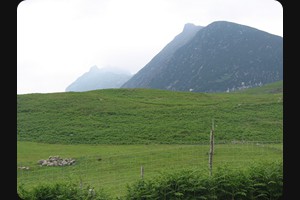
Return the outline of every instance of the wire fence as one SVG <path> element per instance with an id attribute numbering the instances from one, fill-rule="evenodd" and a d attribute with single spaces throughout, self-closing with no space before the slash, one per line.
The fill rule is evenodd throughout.
<path id="1" fill-rule="evenodd" d="M 209 165 L 208 161 L 210 145 L 207 143 L 195 145 L 141 145 L 136 148 L 130 146 L 130 151 L 125 151 L 129 146 L 123 145 L 119 151 L 110 152 L 101 150 L 87 155 L 83 151 L 81 155 L 74 158 L 76 161 L 74 165 L 59 167 L 54 167 L 40 166 L 37 162 L 38 160 L 30 162 L 17 162 L 17 184 L 28 188 L 45 183 L 54 183 L 64 181 L 76 182 L 81 186 L 91 186 L 96 190 L 102 188 L 103 190 L 116 196 L 121 196 L 125 194 L 127 186 L 142 178 L 146 179 L 154 177 L 165 172 L 171 172 L 181 170 L 202 170 L 209 173 Z M 262 142 L 258 141 L 233 141 L 229 142 L 221 142 L 215 143 L 214 149 L 213 166 L 213 171 L 221 166 L 226 165 L 234 168 L 238 168 L 248 166 L 253 163 L 279 160 L 283 160 L 283 144 L 279 141 Z M 38 151 L 36 155 L 30 155 L 33 157 L 37 157 Z M 65 151 L 62 147 L 61 152 Z"/>

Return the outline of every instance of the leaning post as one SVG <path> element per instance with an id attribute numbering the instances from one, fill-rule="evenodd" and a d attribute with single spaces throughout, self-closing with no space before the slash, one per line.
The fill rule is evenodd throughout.
<path id="1" fill-rule="evenodd" d="M 210 144 L 209 159 L 209 174 L 211 177 L 212 173 L 213 159 L 214 149 L 214 120 L 212 120 L 212 128 L 210 132 Z"/>

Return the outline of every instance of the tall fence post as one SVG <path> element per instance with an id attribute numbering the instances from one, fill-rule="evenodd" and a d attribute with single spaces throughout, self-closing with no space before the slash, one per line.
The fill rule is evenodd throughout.
<path id="1" fill-rule="evenodd" d="M 143 180 L 144 176 L 144 168 L 142 164 L 141 166 L 141 177 Z"/>
<path id="2" fill-rule="evenodd" d="M 209 174 L 211 177 L 212 173 L 213 158 L 214 150 L 214 122 L 212 119 L 212 128 L 210 132 L 210 145 L 209 160 Z"/>

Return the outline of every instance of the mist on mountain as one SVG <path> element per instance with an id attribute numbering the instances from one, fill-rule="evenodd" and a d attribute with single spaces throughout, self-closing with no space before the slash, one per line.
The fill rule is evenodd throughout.
<path id="1" fill-rule="evenodd" d="M 67 87 L 65 91 L 67 92 L 71 91 L 78 92 L 94 90 L 100 89 L 117 88 L 118 88 L 128 80 L 131 78 L 132 74 L 128 71 L 115 67 L 110 66 L 108 67 L 100 68 L 100 69 L 95 65 L 90 68 L 90 70 L 79 77 Z"/>

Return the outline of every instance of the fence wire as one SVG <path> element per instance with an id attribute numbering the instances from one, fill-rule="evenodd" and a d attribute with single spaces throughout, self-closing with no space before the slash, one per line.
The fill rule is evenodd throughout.
<path id="1" fill-rule="evenodd" d="M 102 189 L 116 196 L 121 196 L 125 194 L 127 186 L 141 179 L 141 167 L 143 167 L 143 179 L 149 179 L 165 172 L 170 172 L 184 170 L 201 170 L 209 172 L 209 166 L 208 159 L 210 147 L 208 143 L 194 145 L 168 145 L 163 148 L 159 148 L 160 145 L 146 145 L 142 148 L 133 149 L 129 152 L 98 152 L 92 155 L 84 155 L 74 158 L 76 160 L 75 165 L 59 167 L 54 167 L 40 166 L 37 162 L 17 162 L 17 184 L 22 185 L 26 188 L 34 187 L 39 184 L 47 183 L 54 183 L 64 181 L 68 181 L 75 182 L 82 186 L 90 186 L 96 189 Z M 282 160 L 283 156 L 283 147 L 282 142 L 272 141 L 268 142 L 252 141 L 236 141 L 226 142 L 218 141 L 214 146 L 213 169 L 214 170 L 223 165 L 227 165 L 233 168 L 238 168 L 248 166 L 256 162 L 267 161 Z M 65 150 L 61 149 L 62 153 Z"/>

